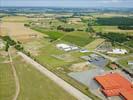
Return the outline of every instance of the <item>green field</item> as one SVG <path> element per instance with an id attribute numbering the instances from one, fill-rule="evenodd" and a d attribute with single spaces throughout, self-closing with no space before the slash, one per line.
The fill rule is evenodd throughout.
<path id="1" fill-rule="evenodd" d="M 74 44 L 80 46 L 84 46 L 93 41 L 95 39 L 92 37 L 91 36 L 89 33 L 85 32 L 78 32 L 77 31 L 73 32 L 67 33 L 69 34 L 65 36 L 62 38 L 62 42 L 63 40 Z"/>
<path id="2" fill-rule="evenodd" d="M 20 93 L 18 99 L 19 100 L 77 100 L 69 94 L 53 82 L 47 77 L 43 75 L 38 71 L 35 69 L 30 65 L 25 63 L 21 58 L 18 57 L 13 60 L 17 60 L 17 62 L 14 62 L 15 67 L 19 78 L 20 84 Z"/>
<path id="3" fill-rule="evenodd" d="M 0 100 L 12 100 L 15 93 L 15 83 L 12 72 L 11 66 L 8 64 L 4 64 L 0 63 Z"/>
<path id="4" fill-rule="evenodd" d="M 85 48 L 90 49 L 88 50 L 92 50 L 96 49 L 97 45 L 98 46 L 106 40 L 104 39 L 95 39 L 94 41 L 85 46 Z"/>
<path id="5" fill-rule="evenodd" d="M 118 62 L 122 65 L 124 66 L 122 67 L 131 67 L 128 65 L 128 61 L 133 61 L 133 57 L 130 56 L 119 60 Z"/>
<path id="6" fill-rule="evenodd" d="M 39 27 L 33 27 L 35 28 L 31 28 L 37 31 L 48 35 L 50 39 L 55 40 L 56 40 L 64 35 L 62 32 L 54 31 L 47 31 L 43 28 Z"/>
<path id="7" fill-rule="evenodd" d="M 70 32 L 66 33 L 68 32 L 56 31 L 46 31 L 46 29 L 44 28 L 37 27 L 35 28 L 31 28 L 33 29 L 40 32 L 48 35 L 50 39 L 55 40 L 60 39 L 60 37 L 62 41 L 64 41 L 80 46 L 84 46 L 93 41 L 95 39 L 91 37 L 89 33 L 85 32 L 77 32 L 79 31 Z"/>

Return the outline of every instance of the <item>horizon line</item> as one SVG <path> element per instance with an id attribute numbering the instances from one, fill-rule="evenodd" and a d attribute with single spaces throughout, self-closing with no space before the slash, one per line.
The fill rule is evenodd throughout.
<path id="1" fill-rule="evenodd" d="M 5 7 L 31 7 L 38 8 L 36 7 L 40 8 L 38 7 L 43 8 L 41 7 L 46 8 L 133 8 L 133 7 L 124 7 L 126 6 L 122 7 L 110 7 L 112 6 L 108 7 L 104 7 L 100 6 L 94 7 L 73 7 L 69 6 L 71 7 L 66 6 L 68 7 L 62 6 L 58 7 L 60 6 L 0 6 L 0 8 Z"/>

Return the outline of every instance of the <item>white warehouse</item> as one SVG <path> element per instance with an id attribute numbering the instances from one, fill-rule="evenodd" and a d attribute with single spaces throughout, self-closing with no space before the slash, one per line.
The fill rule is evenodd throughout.
<path id="1" fill-rule="evenodd" d="M 78 50 L 79 48 L 78 47 L 66 44 L 57 44 L 56 47 L 62 50 L 67 51 Z"/>
<path id="2" fill-rule="evenodd" d="M 116 48 L 116 49 L 111 50 L 113 51 L 109 51 L 106 53 L 115 54 L 124 54 L 128 53 L 126 49 L 120 49 Z"/>

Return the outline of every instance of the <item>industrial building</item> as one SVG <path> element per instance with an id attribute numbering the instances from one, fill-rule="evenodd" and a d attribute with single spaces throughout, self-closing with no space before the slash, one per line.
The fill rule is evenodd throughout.
<path id="1" fill-rule="evenodd" d="M 56 47 L 62 50 L 67 51 L 78 50 L 79 48 L 78 47 L 66 44 L 57 44 Z"/>
<path id="2" fill-rule="evenodd" d="M 125 78 L 119 74 L 117 73 L 108 73 L 110 74 L 106 74 L 101 76 L 96 76 L 94 79 L 101 85 L 101 89 L 100 89 L 104 94 L 104 95 L 108 97 L 113 96 L 119 96 L 124 99 L 127 100 L 133 100 L 133 84 Z"/>
<path id="3" fill-rule="evenodd" d="M 113 54 L 124 54 L 128 53 L 126 49 L 120 49 L 116 48 L 116 49 L 111 50 L 113 51 L 109 51 L 106 53 Z"/>

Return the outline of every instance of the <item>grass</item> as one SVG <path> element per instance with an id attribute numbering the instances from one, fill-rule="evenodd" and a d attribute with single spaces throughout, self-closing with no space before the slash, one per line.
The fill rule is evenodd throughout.
<path id="1" fill-rule="evenodd" d="M 43 28 L 39 27 L 33 27 L 32 29 L 37 31 L 48 35 L 50 39 L 51 39 L 55 40 L 63 36 L 64 34 L 62 32 L 54 31 L 47 31 Z"/>
<path id="2" fill-rule="evenodd" d="M 8 64 L 4 64 L 0 63 L 0 100 L 12 100 L 15 93 L 15 82 L 13 76 L 12 70 L 10 65 Z"/>
<path id="3" fill-rule="evenodd" d="M 90 50 L 93 50 L 98 46 L 106 40 L 104 39 L 96 39 L 90 43 L 88 45 L 84 46 Z"/>
<path id="4" fill-rule="evenodd" d="M 43 25 L 41 27 L 40 25 L 31 27 L 32 29 L 42 33 L 45 34 L 47 34 L 48 35 L 50 39 L 55 40 L 59 39 L 59 38 L 63 37 L 61 40 L 72 43 L 79 46 L 84 46 L 93 41 L 94 40 L 89 33 L 83 31 L 79 31 L 69 32 L 58 31 L 56 28 L 60 25 L 64 27 L 72 27 L 76 29 L 74 30 L 81 29 L 85 30 L 87 25 L 86 24 L 81 22 L 78 24 L 71 24 L 60 22 L 61 21 L 54 19 L 56 20 L 49 20 L 51 21 L 46 20 L 42 20 L 41 22 L 46 24 L 46 26 L 45 24 L 43 29 Z M 48 22 L 52 22 L 51 24 Z"/>
<path id="5" fill-rule="evenodd" d="M 59 55 L 64 54 L 64 51 L 57 49 L 53 44 L 49 44 L 49 45 L 40 49 L 41 50 L 39 54 L 36 58 L 39 62 L 45 64 L 43 65 L 48 65 L 52 68 L 56 68 L 60 66 L 62 66 L 68 64 L 64 61 L 57 59 L 51 56 L 54 55 Z"/>
<path id="6" fill-rule="evenodd" d="M 91 37 L 90 34 L 89 34 L 86 32 L 79 32 L 77 31 L 73 32 L 69 32 L 55 31 L 46 30 L 45 28 L 37 27 L 32 27 L 32 29 L 37 31 L 48 35 L 50 39 L 55 40 L 59 39 L 60 37 L 62 41 L 64 41 L 80 46 L 84 46 L 93 41 L 95 39 Z"/>
<path id="7" fill-rule="evenodd" d="M 14 63 L 18 74 L 21 88 L 20 90 L 21 90 L 19 95 L 18 100 L 77 100 L 74 97 L 69 94 L 64 90 L 57 85 L 47 77 L 43 75 L 38 71 L 35 69 L 30 65 L 25 62 L 20 58 L 16 58 L 17 62 Z"/>
<path id="8" fill-rule="evenodd" d="M 74 32 L 67 33 L 69 34 L 65 36 L 61 39 L 63 40 L 74 44 L 80 46 L 84 46 L 93 41 L 95 39 L 91 37 L 89 33 L 85 32 L 78 32 L 76 31 Z"/>
<path id="9" fill-rule="evenodd" d="M 93 41 L 95 39 L 88 37 L 84 37 L 74 36 L 68 35 L 64 37 L 63 36 L 62 40 L 66 41 L 79 46 L 84 46 L 89 43 Z"/>
<path id="10" fill-rule="evenodd" d="M 133 57 L 129 56 L 131 57 L 127 57 L 122 59 L 118 61 L 122 66 L 123 64 L 123 67 L 131 67 L 128 65 L 128 61 L 133 61 Z"/>
<path id="11" fill-rule="evenodd" d="M 4 58 L 2 57 L 0 57 L 0 63 L 4 61 Z M 1 56 L 1 55 L 0 54 L 0 56 Z"/>
<path id="12" fill-rule="evenodd" d="M 132 35 L 133 30 L 121 30 L 117 28 L 119 27 L 115 26 L 104 26 L 100 25 L 102 26 L 93 26 L 94 30 L 97 32 L 113 32 L 124 33 L 128 34 L 127 33 Z"/>

